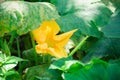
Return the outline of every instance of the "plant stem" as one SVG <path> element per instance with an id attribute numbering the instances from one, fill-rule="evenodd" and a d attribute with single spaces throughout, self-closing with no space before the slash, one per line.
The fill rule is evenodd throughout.
<path id="1" fill-rule="evenodd" d="M 32 45 L 34 49 L 34 53 L 33 51 L 34 55 L 35 65 L 38 65 L 38 59 L 37 54 L 35 48 L 35 42 L 33 38 L 33 34 L 30 32 L 31 39 Z"/>
<path id="2" fill-rule="evenodd" d="M 52 62 L 51 61 L 51 57 L 52 56 L 48 55 L 48 63 Z"/>
<path id="3" fill-rule="evenodd" d="M 47 62 L 46 61 L 46 55 L 42 55 L 43 63 Z"/>
<path id="4" fill-rule="evenodd" d="M 16 38 L 17 45 L 17 49 L 18 57 L 21 58 L 21 55 L 20 52 L 21 54 L 19 42 L 19 37 Z M 22 67 L 21 63 L 17 64 L 19 65 L 19 69 L 18 70 L 20 73 L 21 75 L 21 70 L 22 72 L 21 67 Z"/>
<path id="5" fill-rule="evenodd" d="M 90 36 L 87 36 L 75 47 L 69 55 L 69 56 L 73 56 L 78 49 L 80 49 L 88 38 Z"/>
<path id="6" fill-rule="evenodd" d="M 18 57 L 21 57 L 21 53 L 20 55 L 21 52 L 20 51 L 19 39 L 19 38 L 16 39 L 17 45 Z"/>
<path id="7" fill-rule="evenodd" d="M 15 38 L 15 34 L 12 34 L 10 38 L 10 41 L 8 43 L 9 47 L 11 47 L 13 42 Z"/>

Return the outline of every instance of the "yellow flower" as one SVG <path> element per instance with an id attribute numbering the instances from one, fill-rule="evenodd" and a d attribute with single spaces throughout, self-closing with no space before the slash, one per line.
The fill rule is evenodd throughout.
<path id="1" fill-rule="evenodd" d="M 35 39 L 38 44 L 37 46 L 36 44 L 36 52 L 39 53 L 45 54 L 49 54 L 56 57 L 57 58 L 67 57 L 68 55 L 65 50 L 64 47 L 67 43 L 69 39 L 76 30 L 76 29 L 59 35 L 57 35 L 60 30 L 60 29 L 57 23 L 53 20 L 51 21 L 44 21 L 39 28 L 36 29 L 32 31 L 34 39 Z"/>

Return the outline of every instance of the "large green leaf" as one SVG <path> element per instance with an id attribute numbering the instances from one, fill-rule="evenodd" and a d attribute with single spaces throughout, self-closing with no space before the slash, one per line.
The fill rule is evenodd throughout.
<path id="1" fill-rule="evenodd" d="M 69 73 L 64 72 L 62 76 L 63 76 L 64 80 L 71 80 L 69 79 L 74 80 L 94 80 L 92 79 L 97 80 L 108 80 L 106 79 L 107 75 L 106 73 L 107 73 L 105 69 L 106 69 L 107 63 L 103 61 L 99 60 L 94 60 L 89 63 L 91 64 L 87 64 L 82 68 L 77 69 L 79 70 L 74 70 L 74 72 L 67 72 Z M 102 73 L 104 74 L 101 74 Z"/>
<path id="2" fill-rule="evenodd" d="M 41 22 L 42 22 L 46 20 L 50 20 L 55 19 L 59 17 L 57 12 L 55 8 L 52 4 L 43 2 L 38 2 L 34 3 L 30 2 L 18 1 L 5 1 L 7 2 L 0 3 L 0 34 L 1 34 L 0 36 L 4 35 L 4 33 L 7 33 L 14 30 L 17 30 L 17 33 L 21 35 L 22 34 L 27 33 L 27 32 L 32 30 L 40 26 Z"/>
<path id="3" fill-rule="evenodd" d="M 49 64 L 44 64 L 40 65 L 31 67 L 28 69 L 26 74 L 25 75 L 24 79 L 27 80 L 62 80 L 60 79 L 55 79 L 60 75 L 55 76 L 53 75 L 58 74 L 58 73 L 53 74 L 49 73 L 48 68 Z"/>
<path id="4" fill-rule="evenodd" d="M 96 37 L 100 37 L 101 35 L 101 33 L 99 32 L 97 27 L 101 27 L 108 23 L 108 21 L 112 13 L 103 3 L 98 1 L 99 0 L 83 0 L 85 1 L 81 0 L 51 0 L 52 3 L 55 4 L 61 16 L 61 18 L 59 19 L 57 19 L 57 21 L 60 26 L 62 31 L 66 31 L 71 30 L 77 28 L 79 29 L 77 33 L 76 32 L 76 36 L 80 36 L 81 33 L 87 35 Z"/>
<path id="5" fill-rule="evenodd" d="M 51 71 L 56 71 L 60 73 L 60 71 L 63 72 L 71 73 L 72 72 L 76 72 L 74 71 L 78 72 L 76 71 L 80 69 L 83 67 L 83 63 L 80 62 L 76 60 L 72 60 L 71 58 L 61 58 L 63 59 L 59 59 L 53 62 L 49 68 Z M 59 76 L 55 74 L 54 76 Z M 60 74 L 59 73 L 59 75 L 60 75 Z M 61 78 L 61 80 L 62 80 L 62 79 Z"/>
<path id="6" fill-rule="evenodd" d="M 77 61 L 73 60 L 69 60 L 65 61 L 66 60 L 61 59 L 59 60 L 58 60 L 54 63 L 51 65 L 55 65 L 55 66 L 59 64 L 60 64 L 60 65 L 59 68 L 57 68 L 52 67 L 50 68 L 56 70 L 61 70 L 59 69 L 60 68 L 63 68 L 61 69 L 62 71 L 62 78 L 65 80 L 94 80 L 92 79 L 97 80 L 113 80 L 120 79 L 119 74 L 120 76 L 120 59 L 110 61 L 109 63 L 105 61 L 98 59 L 93 59 L 87 63 L 82 63 L 81 61 L 81 63 Z M 64 64 L 59 62 L 63 62 L 61 61 L 64 60 L 62 61 L 66 63 Z"/>
<path id="7" fill-rule="evenodd" d="M 86 61 L 84 62 L 91 60 L 93 58 L 106 58 L 104 59 L 108 60 L 112 58 L 119 58 L 120 56 L 120 47 L 119 42 L 120 44 L 120 39 L 118 38 L 113 38 L 115 39 L 111 38 L 107 38 L 103 37 L 99 39 L 93 38 L 93 37 L 89 39 L 88 39 L 84 45 L 82 47 L 81 51 L 85 51 L 86 54 L 85 55 L 82 59 L 84 60 L 82 61 Z M 79 51 L 78 53 L 80 57 L 82 54 L 79 54 Z"/>
<path id="8" fill-rule="evenodd" d="M 113 62 L 112 63 L 110 62 L 110 63 L 107 69 L 107 71 L 109 75 L 109 80 L 120 80 L 120 76 L 119 76 L 120 75 L 120 59 L 116 60 L 116 61 L 114 60 L 115 62 Z M 117 61 L 117 62 L 116 61 Z"/>
<path id="9" fill-rule="evenodd" d="M 94 80 L 92 79 L 97 80 L 119 80 L 120 79 L 119 74 L 120 76 L 120 59 L 119 62 L 115 63 L 117 62 L 108 63 L 104 61 L 100 60 L 92 60 L 92 62 L 89 62 L 91 63 L 87 65 L 82 68 L 83 69 L 75 70 L 76 71 L 69 73 L 71 72 L 67 73 L 64 72 L 62 76 L 63 76 L 64 80 Z"/>
<path id="10" fill-rule="evenodd" d="M 112 16 L 110 21 L 109 24 L 104 27 L 103 27 L 101 31 L 105 34 L 106 37 L 116 38 L 120 38 L 120 10 L 116 10 L 116 11 Z"/>

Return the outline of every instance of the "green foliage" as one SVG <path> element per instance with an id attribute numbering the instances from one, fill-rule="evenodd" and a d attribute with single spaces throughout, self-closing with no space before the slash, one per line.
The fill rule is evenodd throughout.
<path id="1" fill-rule="evenodd" d="M 0 39 L 0 45 L 1 43 L 0 48 L 2 48 L 2 51 L 8 56 L 12 55 L 11 54 L 10 50 L 6 41 L 7 40 Z"/>
<path id="2" fill-rule="evenodd" d="M 78 70 L 83 67 L 83 64 L 76 60 L 72 60 L 70 61 L 66 61 L 64 65 L 63 67 L 62 65 L 62 70 L 69 73 L 69 72 L 73 72 Z"/>
<path id="3" fill-rule="evenodd" d="M 16 65 L 17 67 L 18 62 L 22 61 L 26 61 L 18 57 L 12 56 L 8 56 L 8 58 L 5 54 L 1 53 L 0 54 L 0 77 L 2 80 L 6 79 L 4 80 L 9 80 L 7 79 L 12 80 L 17 80 L 15 79 L 21 80 L 20 77 L 19 73 L 11 69 L 13 69 Z M 13 77 L 13 75 L 14 75 L 14 76 Z"/>
<path id="4" fill-rule="evenodd" d="M 109 80 L 118 79 L 119 80 L 120 78 L 119 73 L 120 75 L 120 59 L 118 59 L 116 64 L 116 62 L 112 62 L 111 65 L 110 63 L 107 69 L 109 76 Z"/>
<path id="5" fill-rule="evenodd" d="M 109 24 L 102 28 L 102 32 L 104 33 L 106 37 L 115 38 L 120 38 L 120 28 L 119 27 L 120 23 L 120 19 L 119 21 L 120 17 L 120 10 L 119 9 L 115 11 L 110 20 Z"/>
<path id="6" fill-rule="evenodd" d="M 64 62 L 72 59 L 73 58 L 69 57 L 67 58 L 62 58 L 58 60 L 56 60 L 52 65 L 51 63 L 50 69 L 55 69 L 62 70 L 62 66 L 66 63 Z"/>
<path id="7" fill-rule="evenodd" d="M 98 60 L 92 60 L 88 63 L 86 64 L 81 62 L 80 64 L 80 62 L 76 63 L 78 61 L 72 60 L 68 61 L 64 61 L 68 64 L 66 65 L 67 64 L 63 64 L 65 70 L 65 68 L 68 70 L 73 70 L 71 71 L 65 71 L 61 69 L 63 71 L 62 76 L 64 80 L 71 80 L 69 79 L 74 80 L 94 80 L 92 79 L 97 80 L 111 80 L 119 78 L 118 79 L 120 78 L 118 75 L 120 74 L 119 70 L 120 68 L 120 62 L 107 63 L 107 62 L 100 60 L 96 59 Z M 55 65 L 60 64 L 62 63 L 55 63 L 57 62 L 53 63 L 52 65 L 57 66 Z M 49 68 L 51 69 L 56 69 L 53 67 L 53 66 Z M 56 61 L 58 62 L 60 60 Z M 115 70 L 119 69 L 118 70 L 118 71 Z M 72 67 L 75 66 L 77 67 Z M 71 68 L 70 66 L 71 64 Z M 78 67 L 79 66 L 81 67 Z"/>
<path id="8" fill-rule="evenodd" d="M 2 0 L 0 3 L 0 52 L 0 66 L 0 80 L 120 80 L 120 44 L 119 46 L 120 40 L 120 0 L 32 0 L 16 1 L 12 1 Z M 34 49 L 36 44 L 31 34 L 27 33 L 40 26 L 42 22 L 47 20 L 56 20 L 59 25 L 61 29 L 60 33 L 69 31 L 75 29 L 79 30 L 73 35 L 72 39 L 74 43 L 79 46 L 71 48 L 68 58 L 55 59 L 49 55 L 40 55 L 36 53 Z M 67 51 L 69 46 L 71 45 L 67 45 Z M 18 62 L 22 62 L 19 65 Z"/>
<path id="9" fill-rule="evenodd" d="M 16 71 L 9 71 L 7 72 L 6 72 L 5 76 L 6 76 L 5 80 L 21 80 L 21 78 L 18 72 Z"/>
<path id="10" fill-rule="evenodd" d="M 90 37 L 83 46 L 82 45 L 81 51 L 83 51 L 87 54 L 83 57 L 82 56 L 82 60 L 86 62 L 92 59 L 93 58 L 103 58 L 107 60 L 112 59 L 116 59 L 120 57 L 120 55 L 119 51 L 120 47 L 119 42 L 120 44 L 120 39 L 118 38 L 109 38 L 103 37 L 99 39 L 92 37 Z M 79 56 L 81 56 L 83 55 L 78 52 Z"/>
<path id="11" fill-rule="evenodd" d="M 109 0 L 116 8 L 120 8 L 120 0 Z"/>
<path id="12" fill-rule="evenodd" d="M 12 56 L 10 56 L 6 57 L 6 55 L 2 53 L 0 53 L 0 58 L 1 68 L 2 68 L 6 71 L 13 69 L 18 63 L 18 62 L 22 61 L 26 61 L 18 57 Z"/>
<path id="13" fill-rule="evenodd" d="M 48 68 L 49 64 L 42 64 L 44 65 L 33 66 L 35 67 L 30 67 L 27 71 L 25 76 L 25 80 L 59 80 L 55 78 L 55 76 L 50 73 L 49 74 Z M 56 74 L 56 73 L 55 72 L 55 74 Z"/>
<path id="14" fill-rule="evenodd" d="M 32 30 L 40 26 L 40 25 L 43 21 L 48 20 L 55 19 L 59 17 L 57 12 L 55 8 L 52 4 L 48 3 L 40 3 L 42 2 L 33 3 L 21 1 L 5 1 L 7 2 L 0 3 L 0 34 L 1 34 L 0 36 L 3 36 L 5 32 L 6 33 L 11 32 L 11 31 L 16 30 L 18 34 L 22 35 L 23 34 L 27 33 L 27 32 Z"/>
<path id="15" fill-rule="evenodd" d="M 9 70 L 11 71 L 6 71 L 8 72 L 4 73 L 4 76 L 0 74 L 0 80 L 21 80 L 21 78 L 18 72 L 13 70 Z"/>
<path id="16" fill-rule="evenodd" d="M 60 19 L 57 19 L 57 21 L 60 26 L 62 31 L 67 32 L 65 31 L 71 30 L 76 28 L 79 29 L 77 33 L 76 34 L 77 38 L 75 39 L 78 39 L 78 35 L 79 37 L 81 33 L 87 35 L 96 37 L 100 37 L 101 35 L 101 34 L 98 29 L 98 27 L 102 27 L 106 24 L 107 24 L 112 13 L 102 2 L 98 2 L 98 0 L 89 0 L 85 1 L 79 0 L 80 1 L 76 0 L 65 0 L 67 1 L 61 0 L 51 0 L 52 3 L 56 5 L 57 8 L 60 15 L 61 15 Z"/>

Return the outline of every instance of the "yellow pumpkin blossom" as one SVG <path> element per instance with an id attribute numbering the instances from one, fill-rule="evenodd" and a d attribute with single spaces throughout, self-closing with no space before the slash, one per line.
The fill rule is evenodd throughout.
<path id="1" fill-rule="evenodd" d="M 36 52 L 39 53 L 45 54 L 49 54 L 56 57 L 57 58 L 67 57 L 68 55 L 65 50 L 64 47 L 67 43 L 69 39 L 76 30 L 76 29 L 59 35 L 56 35 L 59 33 L 60 29 L 58 24 L 53 20 L 51 21 L 44 21 L 41 25 L 41 26 L 36 29 L 32 31 L 34 39 L 35 39 L 38 44 L 36 46 Z"/>

